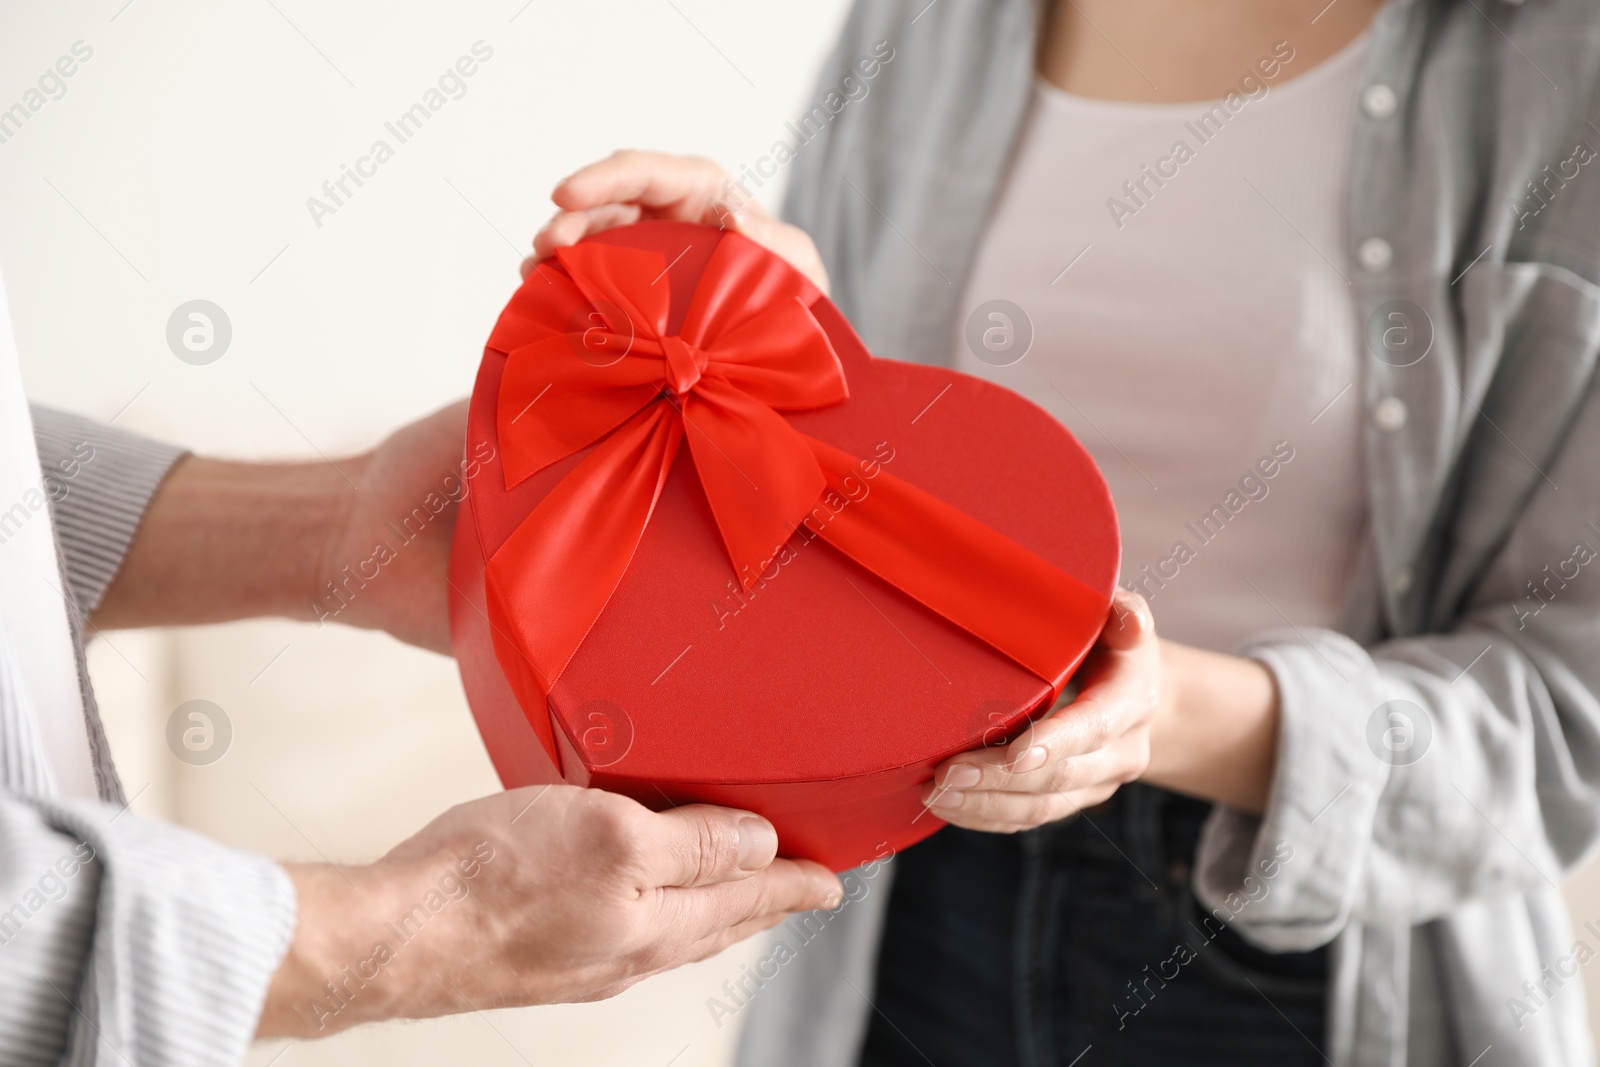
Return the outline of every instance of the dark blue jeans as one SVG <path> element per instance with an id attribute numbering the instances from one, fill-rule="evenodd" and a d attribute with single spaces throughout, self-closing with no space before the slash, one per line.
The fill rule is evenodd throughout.
<path id="1" fill-rule="evenodd" d="M 948 827 L 898 857 L 862 1067 L 1145 1067 L 1255 1067 L 1323 1066 L 1327 951 L 1275 955 L 1253 949 L 1196 902 L 1189 884 L 1196 841 L 1210 805 L 1139 785 L 1124 788 L 1107 804 L 1066 821 L 1016 836 L 985 834 Z"/>

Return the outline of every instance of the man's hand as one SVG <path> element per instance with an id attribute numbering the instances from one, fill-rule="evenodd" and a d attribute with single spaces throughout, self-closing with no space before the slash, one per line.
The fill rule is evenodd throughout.
<path id="1" fill-rule="evenodd" d="M 606 998 L 655 973 L 709 956 L 799 910 L 836 906 L 842 895 L 837 879 L 815 863 L 774 859 L 778 840 L 769 822 L 746 813 L 698 804 L 656 814 L 626 798 L 596 790 L 557 785 L 516 790 L 454 807 L 373 865 L 341 869 L 325 865 L 290 866 L 301 904 L 295 939 L 269 990 L 258 1034 L 313 1037 L 378 1019 L 429 1017 L 483 1009 Z"/>
<path id="2" fill-rule="evenodd" d="M 827 294 L 828 276 L 813 241 L 802 229 L 776 220 L 753 201 L 721 167 L 707 159 L 625 149 L 582 168 L 560 182 L 550 196 L 559 210 L 533 239 L 533 254 L 522 263 L 524 276 L 559 247 L 567 246 L 597 232 L 650 219 L 686 221 L 724 227 L 739 232 L 781 256 Z"/>
<path id="3" fill-rule="evenodd" d="M 465 475 L 475 460 L 464 447 L 468 402 L 460 401 L 395 431 L 371 453 L 339 463 L 355 486 L 344 485 L 342 505 L 331 528 L 307 603 L 318 622 L 335 621 L 366 628 L 382 629 L 404 641 L 444 653 L 450 652 L 447 611 L 447 569 L 453 527 L 466 490 Z"/>

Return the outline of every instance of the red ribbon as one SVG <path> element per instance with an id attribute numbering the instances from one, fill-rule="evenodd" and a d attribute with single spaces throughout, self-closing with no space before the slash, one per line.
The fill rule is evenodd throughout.
<path id="1" fill-rule="evenodd" d="M 850 559 L 1050 683 L 1059 694 L 1088 634 L 1097 632 L 1109 605 L 1099 593 L 959 510 L 879 468 L 869 492 L 819 524 L 811 512 L 829 490 L 847 498 L 843 480 L 873 465 L 799 432 L 779 413 L 834 405 L 849 397 L 842 366 L 825 331 L 809 310 L 822 294 L 782 260 L 737 234 L 725 234 L 704 269 L 677 334 L 668 334 L 670 295 L 667 262 L 657 252 L 592 242 L 558 250 L 561 271 L 542 271 L 520 288 L 495 328 L 488 347 L 508 355 L 498 399 L 498 431 L 508 490 L 542 469 L 592 445 L 593 449 L 536 505 L 486 564 L 487 606 L 495 634 L 511 636 L 546 696 L 622 581 L 685 437 L 735 574 L 754 578 L 802 523 Z"/>

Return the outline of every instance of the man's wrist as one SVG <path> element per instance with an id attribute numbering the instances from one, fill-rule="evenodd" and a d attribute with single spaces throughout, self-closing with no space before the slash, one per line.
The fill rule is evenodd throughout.
<path id="1" fill-rule="evenodd" d="M 256 1036 L 322 1037 L 365 1022 L 408 1015 L 406 996 L 415 983 L 389 975 L 397 947 L 389 924 L 428 873 L 414 864 L 381 863 L 341 868 L 328 864 L 284 864 L 298 896 L 298 918 L 292 942 L 271 982 Z"/>
<path id="2" fill-rule="evenodd" d="M 386 1019 L 431 1017 L 481 1005 L 467 1001 L 460 982 L 472 987 L 472 960 L 494 936 L 486 931 L 475 897 L 481 878 L 501 852 L 487 835 L 433 839 L 424 847 L 410 840 L 370 865 L 339 868 L 329 864 L 284 864 L 300 899 L 297 926 L 291 945 L 272 980 L 257 1036 L 323 1037 L 358 1024 Z"/>
<path id="3" fill-rule="evenodd" d="M 313 619 L 313 602 L 351 504 L 361 460 L 304 464 L 253 464 L 191 456 L 179 461 L 152 501 L 121 569 L 92 620 L 98 628 L 115 628 L 162 624 L 193 624 L 269 615 Z"/>
<path id="4" fill-rule="evenodd" d="M 284 1036 L 303 1037 L 319 1034 L 314 1012 L 306 1012 L 306 1006 L 324 993 L 322 986 L 330 961 L 348 954 L 351 941 L 351 907 L 345 891 L 337 883 L 339 874 L 329 865 L 283 864 L 297 895 L 297 915 L 294 936 L 269 985 L 257 1031 L 257 1038 Z"/>

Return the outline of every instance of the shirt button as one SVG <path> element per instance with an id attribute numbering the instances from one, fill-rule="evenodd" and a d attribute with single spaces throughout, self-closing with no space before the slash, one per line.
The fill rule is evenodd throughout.
<path id="1" fill-rule="evenodd" d="M 1396 432 L 1405 426 L 1408 418 L 1407 408 L 1403 400 L 1396 396 L 1388 396 L 1379 400 L 1374 406 L 1372 412 L 1373 421 L 1377 428 L 1386 433 Z"/>
<path id="2" fill-rule="evenodd" d="M 1393 250 L 1388 241 L 1374 236 L 1362 242 L 1357 249 L 1358 260 L 1363 268 L 1370 273 L 1382 272 L 1390 266 L 1393 258 Z"/>
<path id="3" fill-rule="evenodd" d="M 1379 83 L 1368 86 L 1363 92 L 1361 101 L 1363 109 L 1368 116 L 1375 119 L 1385 119 L 1394 114 L 1398 105 L 1398 98 L 1392 88 L 1385 84 Z"/>
<path id="4" fill-rule="evenodd" d="M 1390 583 L 1392 592 L 1396 595 L 1404 595 L 1411 587 L 1413 583 L 1413 572 L 1408 568 L 1402 568 L 1391 574 Z"/>

